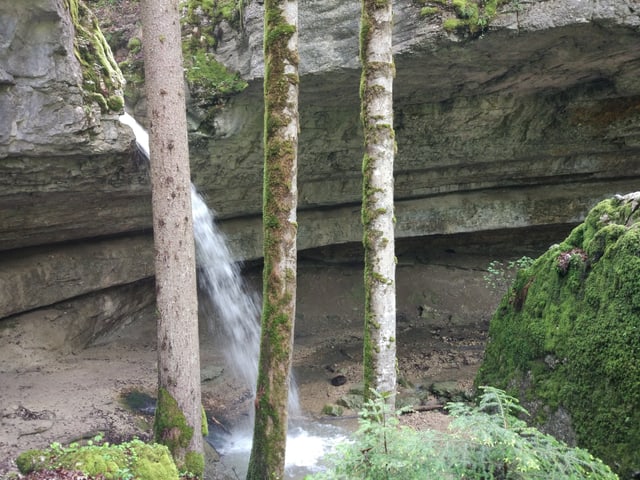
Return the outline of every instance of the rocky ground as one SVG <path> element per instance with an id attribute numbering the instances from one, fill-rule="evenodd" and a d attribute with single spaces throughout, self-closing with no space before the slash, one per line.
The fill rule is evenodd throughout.
<path id="1" fill-rule="evenodd" d="M 47 349 L 47 338 L 38 337 L 38 329 L 0 328 L 0 479 L 15 470 L 14 460 L 18 453 L 27 449 L 43 447 L 55 441 L 66 443 L 104 432 L 109 441 L 118 441 L 135 436 L 149 438 L 152 415 L 128 409 L 121 399 L 130 391 L 139 391 L 154 395 L 156 380 L 155 328 L 153 321 L 135 323 L 112 335 L 108 342 L 76 351 L 52 351 Z M 400 402 L 423 407 L 447 400 L 429 393 L 433 383 L 447 381 L 461 391 L 471 391 L 473 379 L 482 357 L 490 315 L 500 295 L 491 290 L 484 279 L 487 266 L 495 257 L 476 253 L 459 253 L 452 249 L 443 249 L 434 254 L 409 258 L 400 255 L 397 272 L 398 296 L 398 357 L 401 382 Z M 315 418 L 324 417 L 328 406 L 342 406 L 344 416 L 353 416 L 356 412 L 348 408 L 348 392 L 361 385 L 362 331 L 362 270 L 360 266 L 340 262 L 332 264 L 311 255 L 300 262 L 294 366 L 303 412 Z M 211 420 L 229 429 L 246 415 L 252 401 L 248 389 L 226 372 L 219 345 L 203 329 L 201 350 L 203 403 Z M 404 420 L 420 428 L 444 428 L 448 421 L 443 412 L 435 410 L 407 416 Z M 345 377 L 342 385 L 334 386 L 330 381 L 337 376 Z M 260 273 L 248 271 L 249 285 Z M 46 321 L 46 311 L 33 313 Z"/>

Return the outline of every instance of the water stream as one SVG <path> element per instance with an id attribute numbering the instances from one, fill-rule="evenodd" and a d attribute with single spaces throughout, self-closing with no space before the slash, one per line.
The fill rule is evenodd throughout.
<path id="1" fill-rule="evenodd" d="M 260 335 L 260 297 L 246 285 L 240 270 L 229 249 L 224 235 L 217 227 L 214 214 L 192 183 L 191 193 L 199 293 L 200 302 L 212 307 L 213 311 L 207 318 L 210 331 L 214 332 L 220 345 L 224 345 L 224 352 L 228 365 L 237 377 L 243 380 L 254 394 L 257 382 Z M 344 440 L 344 432 L 336 426 L 319 424 L 302 415 L 296 381 L 291 380 L 289 391 L 289 414 L 292 419 L 289 426 L 286 457 L 288 478 L 302 478 L 305 474 L 318 470 L 321 458 L 338 442 Z M 242 477 L 245 471 L 251 447 L 253 411 L 248 412 L 249 423 L 228 435 L 212 435 L 208 439 L 232 469 Z M 149 137 L 147 131 L 132 117 L 126 113 L 120 117 L 120 122 L 132 128 L 140 151 L 149 159 Z"/>

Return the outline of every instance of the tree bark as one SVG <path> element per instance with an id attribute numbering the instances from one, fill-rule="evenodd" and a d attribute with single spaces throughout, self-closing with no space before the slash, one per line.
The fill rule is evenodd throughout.
<path id="1" fill-rule="evenodd" d="M 188 470 L 202 478 L 204 468 L 202 434 L 202 408 L 201 403 L 195 256 L 191 202 L 190 174 L 178 0 L 142 0 L 142 11 L 145 63 L 145 84 L 151 122 L 150 129 L 150 164 L 152 191 L 157 306 L 159 315 L 157 328 L 158 344 L 158 401 L 154 426 L 155 440 L 168 446 L 179 468 Z"/>
<path id="2" fill-rule="evenodd" d="M 298 0 L 265 0 L 265 22 L 264 45 L 265 67 L 264 87 L 265 97 L 265 140 L 263 210 L 264 252 L 262 328 L 257 390 L 255 404 L 255 426 L 247 479 L 283 479 L 284 473 L 288 411 L 287 407 L 295 314 L 297 266 L 296 262 L 297 154 L 299 122 L 298 115 Z"/>
<path id="3" fill-rule="evenodd" d="M 362 221 L 364 230 L 363 241 L 365 253 L 365 303 L 364 368 L 365 396 L 369 397 L 369 388 L 387 396 L 388 403 L 395 405 L 396 373 L 396 352 L 395 329 L 396 317 L 393 179 L 393 169 L 395 150 L 395 140 L 393 128 L 393 103 L 392 92 L 394 72 L 392 45 L 392 0 L 363 0 L 360 39 L 360 54 L 362 66 L 361 89 L 361 118 L 363 123 L 365 152 L 363 160 L 363 192 Z"/>

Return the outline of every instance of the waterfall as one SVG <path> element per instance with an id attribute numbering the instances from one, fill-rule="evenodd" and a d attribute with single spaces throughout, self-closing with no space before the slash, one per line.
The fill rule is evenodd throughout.
<path id="1" fill-rule="evenodd" d="M 238 266 L 234 261 L 223 234 L 216 225 L 214 214 L 192 183 L 191 194 L 194 235 L 199 292 L 203 297 L 200 302 L 212 307 L 216 316 L 208 315 L 207 321 L 210 329 L 222 337 L 217 339 L 220 345 L 224 346 L 224 353 L 230 368 L 255 393 L 257 381 L 260 335 L 260 299 L 247 288 Z M 131 127 L 134 133 L 138 147 L 145 156 L 149 158 L 149 137 L 147 131 L 132 117 L 126 113 L 120 117 L 120 122 Z M 300 414 L 299 398 L 295 381 L 291 380 L 289 391 L 289 411 L 293 417 Z"/>
<path id="2" fill-rule="evenodd" d="M 255 298 L 248 293 L 238 267 L 231 259 L 232 257 L 223 235 L 215 225 L 213 214 L 192 184 L 192 206 L 199 288 L 214 308 L 219 320 L 216 326 L 212 323 L 214 319 L 209 316 L 208 320 L 210 328 L 218 332 L 223 336 L 221 344 L 229 364 L 234 371 L 254 392 L 257 381 L 257 363 L 259 354 L 260 328 L 259 324 L 260 310 Z"/>
<path id="3" fill-rule="evenodd" d="M 132 130 L 134 134 L 139 151 L 145 155 L 147 159 L 149 159 L 150 153 L 149 141 L 149 137 L 148 133 L 132 116 L 127 113 L 122 114 L 124 115 L 119 116 L 119 121 L 123 124 L 129 126 Z"/>

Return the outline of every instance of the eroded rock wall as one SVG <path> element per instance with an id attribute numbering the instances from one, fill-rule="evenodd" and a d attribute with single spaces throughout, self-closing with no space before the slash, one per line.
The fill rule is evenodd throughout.
<path id="1" fill-rule="evenodd" d="M 410 0 L 397 0 L 395 7 L 395 41 L 397 73 L 395 91 L 397 236 L 400 242 L 425 236 L 556 227 L 564 229 L 581 221 L 591 206 L 612 194 L 637 190 L 640 177 L 640 14 L 633 0 L 519 2 L 504 6 L 481 37 L 444 31 L 442 23 L 448 12 L 425 18 L 420 13 L 421 5 Z M 0 264 L 7 291 L 0 305 L 1 317 L 132 284 L 152 275 L 151 209 L 146 167 L 132 156 L 132 134 L 112 115 L 105 115 L 83 102 L 81 70 L 73 51 L 73 28 L 63 0 L 37 0 L 0 4 L 0 250 L 8 262 Z M 301 3 L 301 68 L 299 188 L 299 250 L 361 241 L 360 212 L 362 143 L 359 119 L 358 0 L 321 0 Z M 213 130 L 197 129 L 200 113 L 190 110 L 193 181 L 217 213 L 237 258 L 253 259 L 261 256 L 262 136 L 262 4 L 253 0 L 247 4 L 237 28 L 224 24 L 216 56 L 251 82 L 248 89 L 232 99 L 215 115 Z M 140 268 L 123 268 L 99 282 L 85 279 L 85 267 L 107 265 L 96 258 L 112 258 L 126 242 L 145 246 Z M 81 267 L 69 269 L 73 282 L 47 272 L 57 271 L 59 258 L 71 258 Z M 23 270 L 17 271 L 14 259 L 19 257 Z"/>
<path id="2" fill-rule="evenodd" d="M 476 39 L 445 32 L 442 27 L 442 16 L 420 17 L 420 6 L 410 1 L 395 2 L 395 125 L 398 148 L 396 159 L 397 234 L 398 238 L 537 225 L 576 224 L 590 207 L 608 195 L 634 190 L 638 186 L 640 143 L 640 18 L 633 3 L 624 1 L 576 2 L 563 0 L 506 5 L 486 32 Z M 358 2 L 323 1 L 301 5 L 301 56 L 299 178 L 299 248 L 360 241 L 359 210 L 362 153 L 358 101 L 359 70 L 357 54 Z M 235 247 L 244 257 L 260 256 L 261 163 L 261 52 L 255 45 L 261 34 L 261 6 L 251 2 L 240 34 L 227 27 L 217 57 L 253 80 L 249 88 L 233 100 L 216 118 L 216 130 L 210 139 L 200 135 L 192 145 L 194 181 L 204 188 L 220 216 L 226 220 Z"/>
<path id="3" fill-rule="evenodd" d="M 153 276 L 150 197 L 146 167 L 132 156 L 132 133 L 118 123 L 117 114 L 103 114 L 98 105 L 87 101 L 83 86 L 83 73 L 74 51 L 74 29 L 69 11 L 63 0 L 31 0 L 27 2 L 3 2 L 0 6 L 0 287 L 0 318 L 51 306 L 57 307 L 56 327 L 69 344 L 82 345 L 104 331 L 103 325 L 123 319 L 122 312 L 148 308 L 153 302 L 153 295 L 142 295 L 133 283 Z M 147 235 L 130 235 L 147 230 Z M 124 233 L 130 238 L 113 238 Z M 125 308 L 126 303 L 137 307 Z"/>

